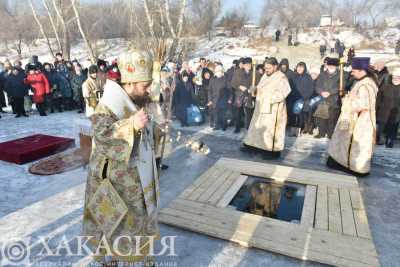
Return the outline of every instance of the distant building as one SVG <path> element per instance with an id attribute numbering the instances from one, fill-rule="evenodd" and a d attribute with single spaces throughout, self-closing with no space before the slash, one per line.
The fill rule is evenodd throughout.
<path id="1" fill-rule="evenodd" d="M 257 24 L 251 21 L 250 21 L 246 23 L 242 27 L 240 36 L 258 36 L 261 34 L 262 30 Z"/>
<path id="2" fill-rule="evenodd" d="M 338 18 L 336 18 L 330 15 L 322 15 L 320 19 L 320 27 L 329 27 L 344 26 L 344 22 L 342 21 Z"/>

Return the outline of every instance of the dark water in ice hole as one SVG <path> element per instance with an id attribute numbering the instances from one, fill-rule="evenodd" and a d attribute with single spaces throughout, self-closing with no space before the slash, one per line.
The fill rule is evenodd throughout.
<path id="1" fill-rule="evenodd" d="M 230 203 L 229 206 L 239 211 L 245 212 L 258 215 L 294 223 L 300 223 L 304 201 L 305 191 L 305 185 L 288 182 L 281 183 L 277 183 L 270 179 L 267 179 L 254 176 L 248 176 L 248 178 L 239 191 Z"/>

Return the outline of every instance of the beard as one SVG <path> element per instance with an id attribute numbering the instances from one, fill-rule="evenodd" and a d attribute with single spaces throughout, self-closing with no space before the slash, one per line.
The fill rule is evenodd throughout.
<path id="1" fill-rule="evenodd" d="M 140 107 L 144 107 L 149 103 L 151 102 L 151 99 L 149 94 L 146 94 L 142 96 L 136 96 L 132 98 L 131 98 L 134 103 L 138 106 Z"/>

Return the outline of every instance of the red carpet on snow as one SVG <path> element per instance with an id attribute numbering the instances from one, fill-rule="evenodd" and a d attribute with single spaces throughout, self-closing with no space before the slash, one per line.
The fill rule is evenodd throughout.
<path id="1" fill-rule="evenodd" d="M 53 136 L 39 134 L 1 143 L 0 144 L 0 160 L 1 160 L 18 164 L 22 164 L 43 158 L 65 150 L 69 148 L 74 146 L 74 139 Z"/>

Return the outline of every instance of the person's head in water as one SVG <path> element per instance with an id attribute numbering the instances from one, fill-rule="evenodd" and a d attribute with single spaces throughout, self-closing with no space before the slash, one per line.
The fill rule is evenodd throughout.
<path id="1" fill-rule="evenodd" d="M 118 61 L 118 67 L 121 73 L 121 82 L 122 86 L 125 91 L 134 101 L 143 102 L 149 100 L 151 86 L 153 78 L 152 79 L 153 61 L 149 53 L 144 51 L 136 51 L 134 52 L 121 55 Z"/>
<path id="2" fill-rule="evenodd" d="M 285 197 L 288 199 L 292 199 L 296 193 L 297 192 L 297 188 L 288 186 L 286 187 L 285 188 Z"/>
<path id="3" fill-rule="evenodd" d="M 264 67 L 265 73 L 267 76 L 271 76 L 273 74 L 278 70 L 278 66 L 279 64 L 276 58 L 272 57 L 271 57 L 267 59 L 266 59 L 264 63 Z"/>

